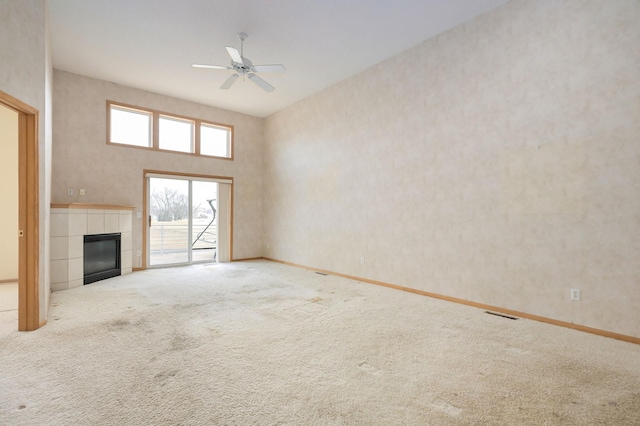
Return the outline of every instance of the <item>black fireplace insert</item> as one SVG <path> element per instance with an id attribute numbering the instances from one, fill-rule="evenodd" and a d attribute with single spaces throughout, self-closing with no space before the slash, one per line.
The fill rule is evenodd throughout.
<path id="1" fill-rule="evenodd" d="M 106 234 L 84 235 L 84 285 L 109 278 L 121 275 L 121 233 Z"/>

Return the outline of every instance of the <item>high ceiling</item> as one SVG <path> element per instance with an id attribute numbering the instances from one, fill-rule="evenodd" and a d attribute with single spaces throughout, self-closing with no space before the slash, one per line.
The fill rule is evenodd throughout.
<path id="1" fill-rule="evenodd" d="M 298 101 L 502 4 L 508 0 L 212 0 L 49 0 L 51 42 L 54 68 L 133 87 L 261 117 L 267 116 Z M 246 32 L 249 36 L 245 42 L 244 55 L 256 64 L 285 64 L 287 74 L 259 74 L 277 89 L 268 94 L 250 81 L 238 81 L 228 91 L 218 89 L 232 71 L 196 69 L 190 66 L 195 63 L 231 65 L 225 46 L 240 47 L 238 32 Z"/>

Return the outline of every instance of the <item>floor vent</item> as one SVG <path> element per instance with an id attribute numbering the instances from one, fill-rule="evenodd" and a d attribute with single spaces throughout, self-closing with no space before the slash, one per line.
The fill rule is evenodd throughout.
<path id="1" fill-rule="evenodd" d="M 492 315 L 501 317 L 513 320 L 518 320 L 519 318 L 495 312 L 485 311 L 485 313 Z"/>
<path id="2" fill-rule="evenodd" d="M 327 276 L 328 274 L 320 272 L 315 272 L 315 273 L 320 275 Z"/>

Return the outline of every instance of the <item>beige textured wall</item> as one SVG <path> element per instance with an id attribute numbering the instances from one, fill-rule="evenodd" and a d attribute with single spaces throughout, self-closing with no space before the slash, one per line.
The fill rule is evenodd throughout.
<path id="1" fill-rule="evenodd" d="M 640 292 L 640 1 L 634 0 L 515 0 L 265 119 L 265 256 L 437 293 L 633 336 L 640 336 L 637 306 Z M 569 301 L 572 286 L 583 291 L 581 302 Z"/>
<path id="2" fill-rule="evenodd" d="M 143 169 L 234 177 L 233 259 L 256 257 L 262 254 L 262 203 L 263 119 L 194 103 L 57 70 L 54 70 L 53 125 L 53 161 L 52 198 L 54 203 L 67 203 L 76 202 L 135 206 L 133 229 L 133 251 L 142 249 L 142 220 L 135 217 L 135 213 L 143 210 Z M 223 160 L 110 145 L 106 145 L 106 104 L 107 100 L 233 125 L 235 141 L 234 161 Z M 140 267 L 140 257 L 134 259 L 133 267 Z M 74 188 L 74 196 L 67 196 L 67 188 Z M 86 190 L 86 196 L 79 196 L 80 187 Z"/>
<path id="3" fill-rule="evenodd" d="M 0 280 L 16 280 L 18 276 L 18 237 L 17 233 L 18 227 L 18 113 L 0 104 L 0 192 L 2 209 L 0 208 L 0 250 Z"/>
<path id="4" fill-rule="evenodd" d="M 38 137 L 40 162 L 39 167 L 39 243 L 40 247 L 39 268 L 40 321 L 45 321 L 49 304 L 50 287 L 49 270 L 49 212 L 50 196 L 51 142 L 52 138 L 51 119 L 51 83 L 50 79 L 51 65 L 49 44 L 47 0 L 0 0 L 0 90 L 39 110 Z"/>

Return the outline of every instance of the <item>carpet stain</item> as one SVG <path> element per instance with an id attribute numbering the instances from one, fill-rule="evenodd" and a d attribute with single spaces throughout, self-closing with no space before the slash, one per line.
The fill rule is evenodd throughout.
<path id="1" fill-rule="evenodd" d="M 428 404 L 430 407 L 436 410 L 452 416 L 457 416 L 463 411 L 459 408 L 454 406 L 443 400 L 437 397 L 434 401 Z"/>
<path id="2" fill-rule="evenodd" d="M 223 335 L 223 332 L 217 328 L 215 327 L 209 327 L 209 330 L 213 337 L 218 337 Z"/>
<path id="3" fill-rule="evenodd" d="M 361 369 L 366 372 L 370 374 L 377 375 L 381 373 L 381 370 L 374 366 L 366 362 L 362 362 L 357 366 Z"/>
<path id="4" fill-rule="evenodd" d="M 207 305 L 207 303 L 197 303 L 193 302 L 195 303 L 181 304 L 176 304 L 171 307 L 176 310 L 186 310 L 195 308 Z"/>
<path id="5" fill-rule="evenodd" d="M 188 337 L 184 335 L 177 335 L 173 337 L 170 346 L 170 351 L 181 351 L 193 348 L 199 346 L 196 342 L 196 340 L 192 338 Z"/>
<path id="6" fill-rule="evenodd" d="M 121 318 L 110 321 L 110 322 L 107 323 L 107 327 L 109 331 L 112 331 L 123 330 L 131 326 L 131 322 L 127 319 Z"/>
<path id="7" fill-rule="evenodd" d="M 171 350 L 174 351 L 178 351 L 183 350 L 188 348 L 188 339 L 183 336 L 176 336 L 172 339 L 171 344 Z"/>
<path id="8" fill-rule="evenodd" d="M 264 291 L 264 289 L 251 287 L 243 287 L 242 289 L 242 293 L 247 295 L 255 293 L 262 291 Z"/>
<path id="9" fill-rule="evenodd" d="M 632 393 L 623 396 L 615 401 L 610 400 L 601 404 L 601 410 L 597 414 L 602 417 L 603 422 L 607 419 L 616 419 L 617 424 L 627 424 L 640 425 L 640 393 Z"/>
<path id="10" fill-rule="evenodd" d="M 310 301 L 308 302 L 313 303 L 317 303 L 322 301 L 325 299 L 318 297 L 316 297 L 308 300 Z"/>
<path id="11" fill-rule="evenodd" d="M 519 354 L 527 354 L 531 353 L 529 351 L 514 347 L 510 347 L 510 346 L 506 348 L 507 351 Z"/>
<path id="12" fill-rule="evenodd" d="M 156 380 L 160 383 L 161 386 L 164 386 L 167 382 L 169 380 L 177 375 L 179 371 L 174 369 L 175 370 L 169 370 L 161 372 L 155 375 L 154 378 Z"/>

